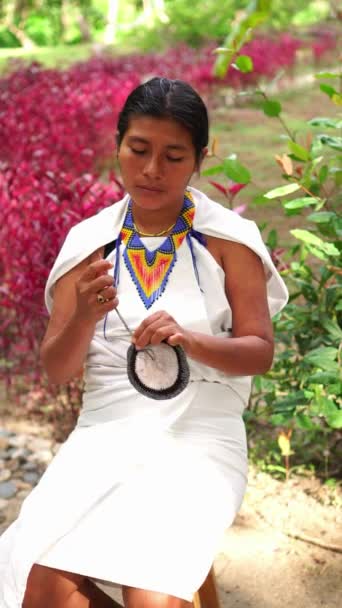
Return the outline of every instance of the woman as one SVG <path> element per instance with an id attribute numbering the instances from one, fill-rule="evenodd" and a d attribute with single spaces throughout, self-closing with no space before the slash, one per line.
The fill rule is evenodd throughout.
<path id="1" fill-rule="evenodd" d="M 248 401 L 252 374 L 264 374 L 271 366 L 273 351 L 271 317 L 286 304 L 287 292 L 253 223 L 218 205 L 187 184 L 207 153 L 208 123 L 206 107 L 195 91 L 186 83 L 156 77 L 130 93 L 118 122 L 118 158 L 127 195 L 123 200 L 71 229 L 51 272 L 46 287 L 46 302 L 51 315 L 40 353 L 50 381 L 64 384 L 84 368 L 85 388 L 79 422 L 32 493 L 24 503 L 18 519 L 5 533 L 0 544 L 1 608 L 84 608 L 116 605 L 96 584 L 101 580 L 107 591 L 114 584 L 121 585 L 126 608 L 186 608 L 206 577 L 224 529 L 231 524 L 241 504 L 246 485 L 247 457 L 242 412 Z M 134 388 L 127 377 L 126 356 L 131 339 L 137 349 L 148 349 L 164 341 L 183 348 L 190 367 L 190 382 L 177 396 L 161 402 L 143 395 Z M 125 318 L 126 329 L 115 309 Z M 127 327 L 135 330 L 130 338 Z"/>

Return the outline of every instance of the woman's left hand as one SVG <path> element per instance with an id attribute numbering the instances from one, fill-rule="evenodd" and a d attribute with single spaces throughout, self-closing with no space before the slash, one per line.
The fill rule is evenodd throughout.
<path id="1" fill-rule="evenodd" d="M 156 345 L 164 341 L 173 346 L 179 345 L 183 347 L 184 351 L 189 354 L 191 350 L 191 346 L 193 339 L 191 332 L 181 327 L 174 319 L 171 315 L 164 311 L 158 311 L 145 319 L 133 333 L 133 342 L 137 348 L 143 348 L 149 345 Z"/>

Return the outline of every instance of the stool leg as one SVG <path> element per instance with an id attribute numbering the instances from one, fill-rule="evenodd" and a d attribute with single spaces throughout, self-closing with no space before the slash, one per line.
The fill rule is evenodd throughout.
<path id="1" fill-rule="evenodd" d="M 215 575 L 213 567 L 212 567 L 207 577 L 198 592 L 200 603 L 200 608 L 220 608 L 220 604 L 218 594 L 216 582 Z"/>

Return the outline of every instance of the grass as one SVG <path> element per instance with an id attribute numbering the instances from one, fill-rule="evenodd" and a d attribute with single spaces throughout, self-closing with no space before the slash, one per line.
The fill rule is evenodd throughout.
<path id="1" fill-rule="evenodd" d="M 34 61 L 38 61 L 48 68 L 58 67 L 59 68 L 66 67 L 77 61 L 82 61 L 87 59 L 94 53 L 94 45 L 84 44 L 82 45 L 63 45 L 52 47 L 37 47 L 31 50 L 23 49 L 25 48 L 0 49 L 0 73 L 6 70 L 7 66 L 16 60 L 21 60 L 27 62 Z"/>

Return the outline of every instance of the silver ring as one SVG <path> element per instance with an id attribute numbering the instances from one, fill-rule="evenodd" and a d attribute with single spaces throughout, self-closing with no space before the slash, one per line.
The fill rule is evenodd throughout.
<path id="1" fill-rule="evenodd" d="M 99 293 L 98 295 L 97 293 L 97 302 L 101 304 L 103 304 L 107 301 L 106 300 L 103 296 L 103 295 Z"/>

